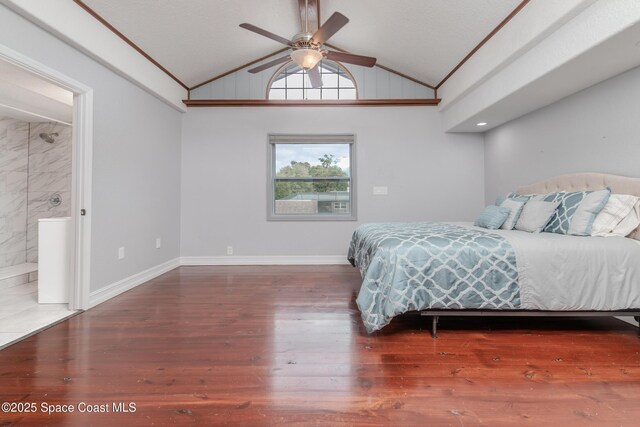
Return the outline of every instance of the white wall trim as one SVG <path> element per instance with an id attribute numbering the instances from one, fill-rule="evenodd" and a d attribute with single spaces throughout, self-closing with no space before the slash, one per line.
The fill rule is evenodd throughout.
<path id="1" fill-rule="evenodd" d="M 88 308 L 91 308 L 149 281 L 165 273 L 181 266 L 244 265 L 341 265 L 348 264 L 346 256 L 338 255 L 334 256 L 199 256 L 175 258 L 111 284 L 89 294 Z"/>
<path id="2" fill-rule="evenodd" d="M 0 0 L 1 3 L 99 62 L 103 65 L 157 97 L 179 111 L 186 112 L 186 108 L 182 102 L 187 96 L 188 91 L 148 60 L 72 1 L 64 0 Z"/>
<path id="3" fill-rule="evenodd" d="M 153 279 L 180 266 L 218 266 L 249 265 L 340 265 L 349 264 L 344 255 L 334 255 L 332 256 L 196 256 L 175 258 L 116 282 L 101 289 L 90 293 L 88 308 L 92 308 L 104 302 Z M 620 320 L 638 327 L 633 317 L 615 317 Z"/>
<path id="4" fill-rule="evenodd" d="M 91 292 L 89 296 L 89 308 L 94 307 L 120 294 L 132 289 L 161 275 L 180 266 L 180 258 L 175 258 L 123 279 L 104 287 L 96 291 Z"/>
<path id="5" fill-rule="evenodd" d="M 70 309 L 83 309 L 88 307 L 91 273 L 91 245 L 92 201 L 93 129 L 93 89 L 74 95 L 72 136 L 73 148 L 73 160 L 72 189 L 74 196 L 72 200 L 72 217 L 75 221 L 75 239 L 76 255 L 74 263 L 76 282 L 75 291 L 72 296 Z M 83 216 L 79 215 L 81 209 L 85 209 L 89 212 Z"/>
<path id="6" fill-rule="evenodd" d="M 345 255 L 336 255 L 326 256 L 322 256 L 189 256 L 180 258 L 180 265 L 185 266 L 204 266 L 227 265 L 340 265 L 349 264 Z"/>

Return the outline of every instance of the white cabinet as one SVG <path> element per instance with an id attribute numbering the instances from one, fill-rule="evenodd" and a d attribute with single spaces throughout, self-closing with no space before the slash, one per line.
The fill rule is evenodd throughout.
<path id="1" fill-rule="evenodd" d="M 69 291 L 71 287 L 73 278 L 72 271 L 72 253 L 73 233 L 72 220 L 69 216 L 62 218 L 48 218 L 39 220 L 38 233 L 38 303 L 69 303 Z"/>

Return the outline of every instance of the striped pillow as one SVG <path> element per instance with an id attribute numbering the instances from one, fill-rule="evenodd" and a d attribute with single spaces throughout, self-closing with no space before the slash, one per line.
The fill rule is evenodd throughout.
<path id="1" fill-rule="evenodd" d="M 630 195 L 611 194 L 604 208 L 599 212 L 594 221 L 589 235 L 596 236 L 607 236 L 612 234 L 624 219 L 631 215 L 637 203 L 640 203 L 638 197 Z M 621 233 L 629 230 L 617 230 L 616 236 Z"/>

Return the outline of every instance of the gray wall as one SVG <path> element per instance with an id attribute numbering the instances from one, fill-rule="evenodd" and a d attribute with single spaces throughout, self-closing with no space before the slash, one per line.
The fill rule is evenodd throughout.
<path id="1" fill-rule="evenodd" d="M 226 246 L 234 246 L 234 255 L 244 256 L 287 255 L 340 255 L 346 253 L 351 234 L 359 222 L 386 221 L 472 220 L 483 208 L 483 135 L 465 134 L 446 134 L 442 131 L 439 113 L 435 107 L 327 108 L 283 108 L 192 108 L 183 116 L 182 151 L 182 256 L 217 256 L 225 254 Z M 268 133 L 355 133 L 357 137 L 356 148 L 358 204 L 358 222 L 266 222 L 267 137 Z M 372 196 L 373 185 L 388 186 L 389 196 Z"/>
<path id="2" fill-rule="evenodd" d="M 485 135 L 485 179 L 486 203 L 493 202 L 497 195 L 513 190 L 520 184 L 525 184 L 556 175 L 575 172 L 601 172 L 640 177 L 640 68 L 636 68 L 492 130 Z"/>
<path id="3" fill-rule="evenodd" d="M 0 43 L 75 79 L 94 89 L 93 206 L 87 207 L 92 217 L 91 290 L 94 291 L 119 280 L 179 256 L 180 188 L 180 114 L 156 98 L 3 6 L 0 6 Z M 117 248 L 126 246 L 126 259 L 117 260 Z M 159 251 L 155 249 L 155 237 L 162 237 L 163 247 Z"/>

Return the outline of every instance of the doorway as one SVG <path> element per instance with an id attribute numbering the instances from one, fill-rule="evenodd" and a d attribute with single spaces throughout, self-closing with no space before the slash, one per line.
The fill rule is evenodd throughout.
<path id="1" fill-rule="evenodd" d="M 65 319 L 88 307 L 90 245 L 91 161 L 92 129 L 92 90 L 82 84 L 0 44 L 0 349 Z"/>

